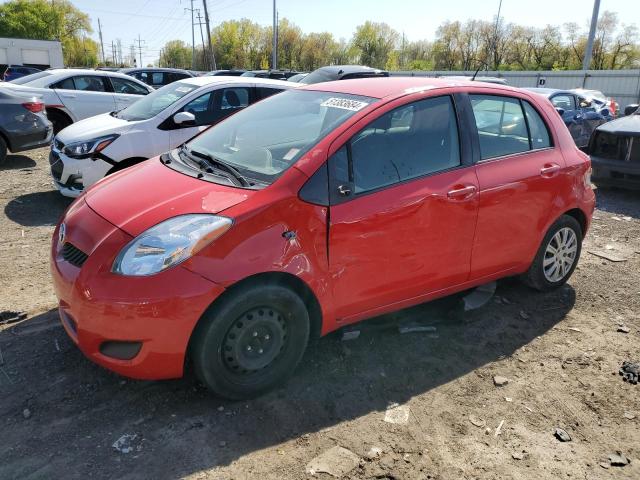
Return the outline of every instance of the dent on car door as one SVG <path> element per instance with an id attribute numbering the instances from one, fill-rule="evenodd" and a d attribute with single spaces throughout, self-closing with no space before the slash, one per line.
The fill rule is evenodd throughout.
<path id="1" fill-rule="evenodd" d="M 552 146 L 552 138 L 542 116 L 529 102 L 511 97 L 488 95 L 469 95 L 476 124 L 479 154 L 479 161 L 476 166 L 480 189 L 480 200 L 477 226 L 471 266 L 471 278 L 476 279 L 528 265 L 537 249 L 541 234 L 554 207 L 554 202 L 559 192 L 564 191 L 568 176 L 563 175 L 564 161 L 560 151 Z M 497 121 L 488 126 L 479 120 L 493 115 Z"/>
<path id="2" fill-rule="evenodd" d="M 418 298 L 432 292 L 465 282 L 469 276 L 471 251 L 478 205 L 477 182 L 467 143 L 460 145 L 458 124 L 452 98 L 447 96 L 421 100 L 401 106 L 370 121 L 329 159 L 330 192 L 329 261 L 333 282 L 332 287 L 337 318 L 348 319 L 385 306 Z"/>

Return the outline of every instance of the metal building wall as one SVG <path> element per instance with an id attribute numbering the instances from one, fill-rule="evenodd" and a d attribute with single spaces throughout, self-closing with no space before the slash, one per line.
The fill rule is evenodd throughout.
<path id="1" fill-rule="evenodd" d="M 600 90 L 606 95 L 616 99 L 622 108 L 631 103 L 640 103 L 640 69 L 627 70 L 550 71 L 487 71 L 479 72 L 478 76 L 488 76 L 504 78 L 509 85 L 517 87 L 530 87 L 543 86 L 549 88 L 567 89 L 582 88 Z M 472 76 L 475 71 L 396 71 L 389 73 L 394 76 L 421 76 L 428 77 L 451 76 Z"/>

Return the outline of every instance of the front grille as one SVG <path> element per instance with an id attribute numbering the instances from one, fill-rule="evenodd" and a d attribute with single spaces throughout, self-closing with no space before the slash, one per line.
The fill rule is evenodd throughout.
<path id="1" fill-rule="evenodd" d="M 63 245 L 62 252 L 62 256 L 64 260 L 77 267 L 80 269 L 89 256 L 83 252 L 72 244 L 67 242 Z"/>
<path id="2" fill-rule="evenodd" d="M 595 156 L 609 160 L 615 160 L 633 163 L 640 163 L 640 138 L 636 137 L 616 135 L 608 132 L 596 132 L 595 136 L 592 142 L 592 148 L 590 153 Z"/>

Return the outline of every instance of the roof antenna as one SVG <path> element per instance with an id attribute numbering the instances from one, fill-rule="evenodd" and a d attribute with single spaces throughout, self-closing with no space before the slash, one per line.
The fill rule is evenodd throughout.
<path id="1" fill-rule="evenodd" d="M 480 63 L 480 65 L 475 72 L 471 79 L 471 81 L 475 81 L 477 75 L 481 68 L 484 66 L 488 68 L 488 64 L 485 62 L 479 59 L 474 59 L 475 61 Z"/>

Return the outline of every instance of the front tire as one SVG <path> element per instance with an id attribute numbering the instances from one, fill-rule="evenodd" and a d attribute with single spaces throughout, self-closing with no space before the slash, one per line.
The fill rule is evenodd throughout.
<path id="1" fill-rule="evenodd" d="M 195 331 L 192 346 L 192 356 L 196 375 L 207 388 L 222 397 L 233 399 L 245 399 L 255 397 L 285 381 L 293 372 L 303 355 L 308 342 L 310 327 L 309 315 L 305 304 L 295 292 L 283 286 L 261 284 L 239 289 L 212 306 L 204 315 Z"/>
<path id="2" fill-rule="evenodd" d="M 566 283 L 576 268 L 580 257 L 583 235 L 581 226 L 576 219 L 568 215 L 563 215 L 551 226 L 545 236 L 533 262 L 529 269 L 522 277 L 525 284 L 539 291 L 549 291 L 560 287 Z"/>

